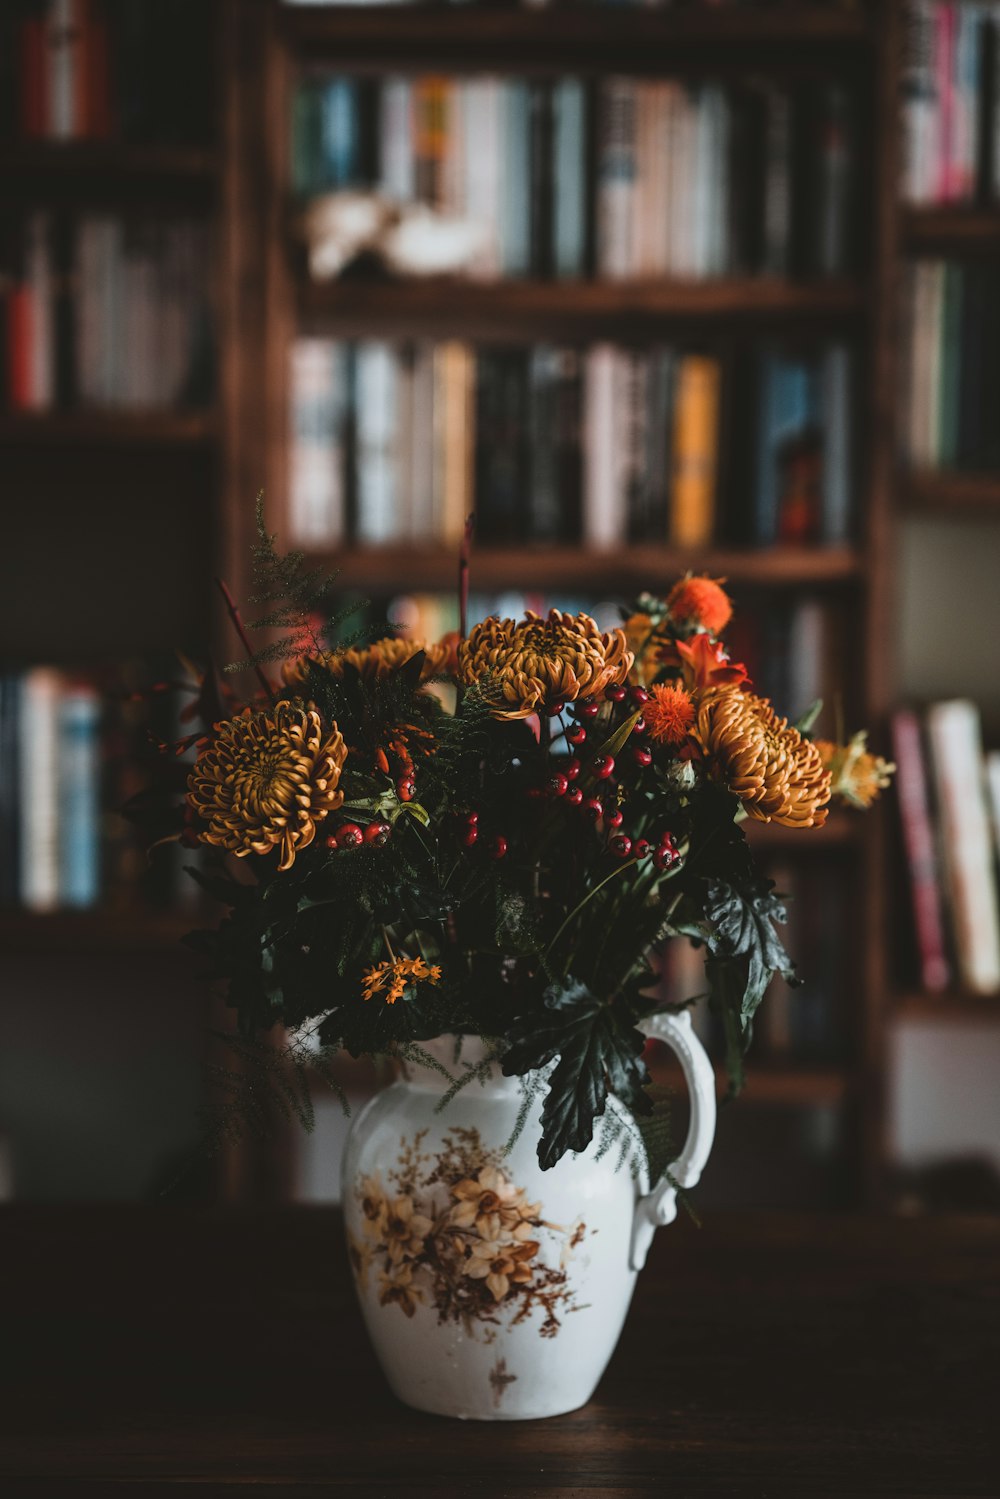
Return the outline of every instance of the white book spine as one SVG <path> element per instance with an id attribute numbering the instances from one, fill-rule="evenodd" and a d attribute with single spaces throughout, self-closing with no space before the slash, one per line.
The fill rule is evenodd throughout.
<path id="1" fill-rule="evenodd" d="M 595 549 L 607 549 L 621 544 L 626 531 L 625 495 L 623 465 L 627 460 L 627 453 L 615 430 L 618 388 L 621 378 L 622 352 L 607 343 L 593 346 L 587 355 L 584 379 L 584 479 L 583 534 L 585 544 Z"/>
<path id="2" fill-rule="evenodd" d="M 411 390 L 413 440 L 410 467 L 410 532 L 415 541 L 426 543 L 434 539 L 435 467 L 435 350 L 429 343 L 418 344 L 414 354 Z"/>
<path id="3" fill-rule="evenodd" d="M 343 543 L 345 531 L 344 439 L 346 352 L 340 343 L 319 338 L 299 338 L 290 349 L 290 376 L 289 533 L 295 545 L 336 547 Z"/>
<path id="4" fill-rule="evenodd" d="M 606 81 L 601 100 L 601 130 L 597 212 L 598 266 L 600 274 L 610 279 L 626 279 L 634 274 L 636 249 L 635 241 L 636 151 L 636 107 L 637 85 L 633 79 L 611 78 Z"/>
<path id="5" fill-rule="evenodd" d="M 461 139 L 464 210 L 469 220 L 482 229 L 481 247 L 470 269 L 474 277 L 485 280 L 495 279 L 501 272 L 501 229 L 502 143 L 500 125 L 501 84 L 495 78 L 474 78 L 463 84 L 463 131 Z"/>
<path id="6" fill-rule="evenodd" d="M 49 0 L 46 33 L 48 56 L 48 105 L 49 111 L 48 134 L 55 139 L 69 139 L 78 134 L 80 75 L 79 63 L 80 57 L 79 0 Z"/>
<path id="7" fill-rule="evenodd" d="M 415 174 L 413 144 L 412 84 L 408 79 L 401 77 L 388 77 L 383 82 L 380 95 L 380 190 L 389 198 L 400 203 L 411 203 L 415 197 Z"/>
<path id="8" fill-rule="evenodd" d="M 58 755 L 61 680 L 58 673 L 48 668 L 37 668 L 28 672 L 22 681 L 19 720 L 19 748 L 21 827 L 19 881 L 22 903 L 30 909 L 40 911 L 55 909 L 59 898 Z"/>
<path id="9" fill-rule="evenodd" d="M 395 442 L 398 406 L 398 383 L 395 351 L 390 344 L 378 340 L 358 343 L 356 355 L 356 395 L 355 412 L 357 443 L 357 532 L 360 543 L 374 545 L 386 544 L 399 537 L 397 456 Z"/>
<path id="10" fill-rule="evenodd" d="M 903 144 L 904 155 L 902 185 L 904 199 L 914 204 L 928 201 L 932 197 L 931 179 L 937 116 L 936 89 L 933 73 L 933 25 L 930 0 L 912 0 L 907 9 L 902 84 Z"/>
<path id="11" fill-rule="evenodd" d="M 928 711 L 928 734 L 940 822 L 940 831 L 959 968 L 964 985 L 975 993 L 993 993 L 1000 989 L 1000 915 L 984 781 L 984 771 L 979 714 L 975 704 L 964 699 L 936 704 Z"/>

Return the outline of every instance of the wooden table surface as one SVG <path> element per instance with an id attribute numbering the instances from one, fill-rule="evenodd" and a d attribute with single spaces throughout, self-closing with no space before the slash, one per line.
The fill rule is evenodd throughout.
<path id="1" fill-rule="evenodd" d="M 408 1411 L 388 1394 L 366 1342 L 349 1283 L 338 1214 L 321 1208 L 254 1213 L 144 1208 L 0 1208 L 0 1493 L 7 1499 L 47 1494 L 107 1499 L 126 1494 L 214 1499 L 254 1487 L 260 1495 L 467 1496 L 477 1499 L 667 1495 L 851 1496 L 1000 1495 L 1000 1220 L 870 1220 L 847 1218 L 715 1217 L 699 1230 L 686 1221 L 658 1235 L 619 1348 L 594 1401 L 578 1413 L 543 1422 L 496 1425 L 452 1422 Z"/>

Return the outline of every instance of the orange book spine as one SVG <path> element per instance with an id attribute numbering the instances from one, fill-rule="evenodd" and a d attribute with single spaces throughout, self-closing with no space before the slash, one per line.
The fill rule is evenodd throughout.
<path id="1" fill-rule="evenodd" d="M 671 542 L 678 547 L 695 548 L 711 543 L 714 527 L 720 385 L 720 368 L 715 360 L 697 356 L 688 356 L 682 360 L 679 371 L 674 420 L 670 517 Z"/>

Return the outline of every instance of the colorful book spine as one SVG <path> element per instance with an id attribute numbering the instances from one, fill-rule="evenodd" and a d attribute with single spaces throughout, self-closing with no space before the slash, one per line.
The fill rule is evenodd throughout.
<path id="1" fill-rule="evenodd" d="M 922 988 L 931 993 L 944 991 L 950 983 L 950 969 L 946 954 L 943 911 L 941 897 L 942 882 L 932 820 L 928 784 L 919 719 L 913 711 L 901 710 L 893 716 L 892 727 L 894 759 L 897 767 L 896 788 L 909 873 L 911 898 Z"/>
<path id="2" fill-rule="evenodd" d="M 289 357 L 290 410 L 289 479 L 289 534 L 294 545 L 336 548 L 344 542 L 346 533 L 346 395 L 347 365 L 344 345 L 325 339 L 299 338 L 291 346 Z"/>
<path id="3" fill-rule="evenodd" d="M 686 355 L 678 366 L 673 443 L 670 530 L 672 544 L 682 548 L 699 548 L 709 544 L 714 533 L 716 477 L 721 377 L 718 361 L 696 355 Z"/>
<path id="4" fill-rule="evenodd" d="M 401 529 L 398 511 L 398 459 L 396 443 L 398 408 L 398 387 L 396 355 L 391 345 L 375 340 L 358 343 L 356 354 L 355 381 L 356 483 L 356 525 L 358 542 L 371 545 L 386 544 L 398 538 Z"/>
<path id="5" fill-rule="evenodd" d="M 100 894 L 100 699 L 92 687 L 77 685 L 67 689 L 60 700 L 58 723 L 58 828 L 59 900 L 62 906 L 86 908 L 97 904 Z"/>
<path id="6" fill-rule="evenodd" d="M 990 994 L 1000 991 L 1000 917 L 988 810 L 983 783 L 983 760 L 979 714 L 974 704 L 964 699 L 935 704 L 928 712 L 928 735 L 940 823 L 941 845 L 959 972 L 963 985 L 972 992 Z"/>
<path id="7" fill-rule="evenodd" d="M 597 229 L 598 273 L 609 279 L 626 279 L 634 274 L 636 251 L 635 239 L 637 160 L 637 86 L 634 80 L 626 78 L 611 78 L 606 82 L 602 96 L 598 170 Z"/>

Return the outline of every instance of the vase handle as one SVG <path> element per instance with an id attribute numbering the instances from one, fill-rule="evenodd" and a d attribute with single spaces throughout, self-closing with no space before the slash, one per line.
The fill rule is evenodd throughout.
<path id="1" fill-rule="evenodd" d="M 691 1188 L 698 1182 L 712 1147 L 716 1125 L 716 1095 L 714 1070 L 705 1050 L 693 1029 L 689 1009 L 676 1013 L 662 1013 L 646 1018 L 639 1026 L 646 1034 L 664 1042 L 675 1052 L 681 1064 L 690 1095 L 690 1122 L 683 1150 L 652 1190 L 640 1198 L 636 1206 L 630 1252 L 630 1269 L 638 1271 L 643 1266 L 656 1228 L 671 1223 L 677 1215 L 676 1188 Z"/>

